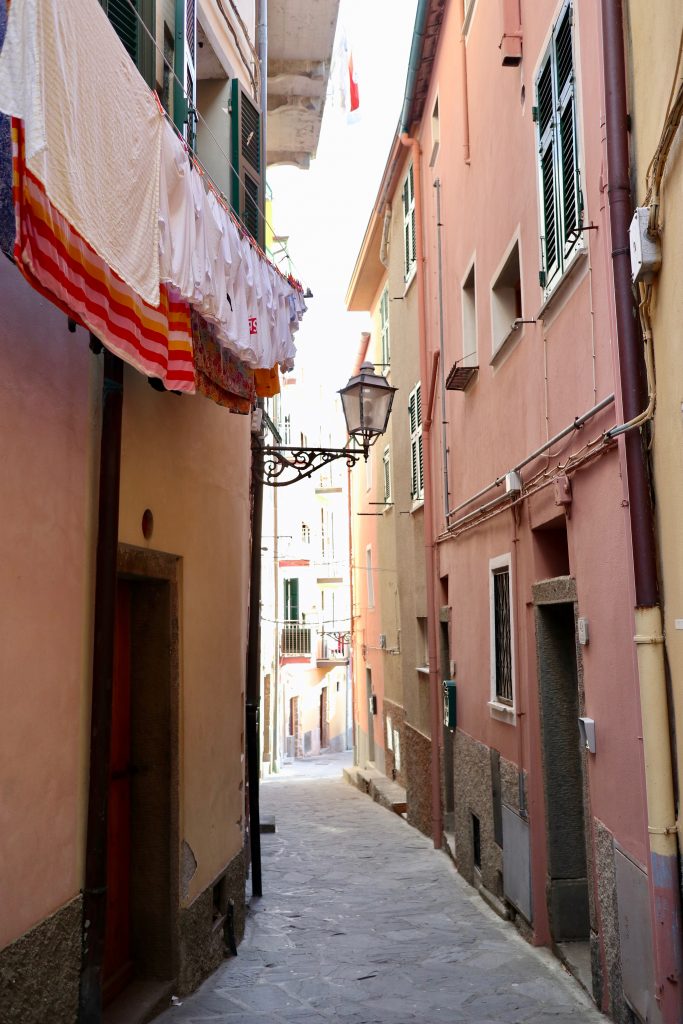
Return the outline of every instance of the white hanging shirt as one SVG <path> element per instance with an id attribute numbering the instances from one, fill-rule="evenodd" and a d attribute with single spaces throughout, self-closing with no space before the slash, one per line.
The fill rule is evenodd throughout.
<path id="1" fill-rule="evenodd" d="M 194 280 L 192 272 L 192 261 L 195 245 L 195 216 L 191 180 L 192 170 L 185 147 L 169 124 L 164 122 L 161 152 L 159 217 L 160 235 L 160 279 L 173 285 L 186 302 L 194 298 Z"/>

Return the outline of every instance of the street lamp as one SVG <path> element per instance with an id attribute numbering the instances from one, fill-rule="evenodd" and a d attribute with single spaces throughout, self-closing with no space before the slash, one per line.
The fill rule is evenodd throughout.
<path id="1" fill-rule="evenodd" d="M 263 461 L 258 467 L 258 477 L 264 484 L 275 487 L 287 486 L 306 478 L 333 461 L 344 459 L 348 467 L 353 467 L 362 457 L 367 461 L 370 446 L 386 431 L 396 388 L 392 387 L 384 377 L 376 374 L 372 363 L 364 361 L 357 376 L 351 377 L 347 385 L 339 391 L 349 436 L 353 443 L 343 448 L 318 448 L 282 446 L 261 446 Z"/>

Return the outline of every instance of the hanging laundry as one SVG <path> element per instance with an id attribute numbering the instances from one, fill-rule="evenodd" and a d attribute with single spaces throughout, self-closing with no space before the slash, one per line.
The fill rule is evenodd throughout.
<path id="1" fill-rule="evenodd" d="M 162 129 L 159 196 L 160 280 L 173 285 L 181 296 L 188 301 L 194 298 L 194 280 L 192 272 L 192 264 L 195 245 L 195 215 L 191 177 L 192 171 L 186 147 L 169 123 L 164 118 Z"/>
<path id="2" fill-rule="evenodd" d="M 192 328 L 195 376 L 197 391 L 237 412 L 249 412 L 254 402 L 256 395 L 253 372 L 230 353 L 225 351 L 216 338 L 215 327 L 196 312 L 192 312 Z M 220 396 L 230 396 L 230 401 L 219 401 Z"/>
<path id="3" fill-rule="evenodd" d="M 159 303 L 159 169 L 163 117 L 151 93 L 116 34 L 98 0 L 12 0 L 5 41 L 0 57 L 0 110 L 25 121 L 27 167 L 43 187 L 52 206 L 132 290 L 153 307 Z"/>
<path id="4" fill-rule="evenodd" d="M 12 190 L 12 154 L 10 120 L 8 116 L 0 113 L 0 250 L 6 254 L 11 256 L 14 246 L 15 229 L 14 208 Z M 2 47 L 6 30 L 7 14 L 6 0 L 0 0 L 0 51 Z"/>
<path id="5" fill-rule="evenodd" d="M 279 369 L 278 365 L 276 365 L 268 370 L 255 370 L 254 374 L 256 393 L 257 397 L 273 397 L 280 394 L 281 389 L 280 384 Z"/>
<path id="6" fill-rule="evenodd" d="M 160 302 L 155 306 L 146 303 L 107 265 L 51 203 L 42 184 L 24 164 L 20 122 L 13 121 L 13 145 L 15 185 L 15 212 L 18 228 L 14 254 L 16 262 L 29 283 L 71 317 L 94 333 L 108 349 L 147 376 L 161 379 L 167 389 L 191 393 L 195 392 L 190 311 L 190 306 L 165 284 L 160 287 Z"/>

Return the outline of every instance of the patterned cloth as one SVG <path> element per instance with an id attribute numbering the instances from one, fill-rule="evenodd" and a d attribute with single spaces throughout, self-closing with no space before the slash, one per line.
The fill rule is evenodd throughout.
<path id="1" fill-rule="evenodd" d="M 10 119 L 6 116 L 0 113 L 0 248 L 6 255 L 11 255 L 13 251 L 15 238 L 15 222 L 12 189 L 12 153 Z M 7 19 L 7 11 L 6 0 L 0 0 L 0 50 L 4 41 Z"/>
<path id="2" fill-rule="evenodd" d="M 90 330 L 112 352 L 147 376 L 161 379 L 167 390 L 195 393 L 190 307 L 166 286 L 161 286 L 159 306 L 149 305 L 117 276 L 52 205 L 42 185 L 24 164 L 21 122 L 13 119 L 13 155 L 15 208 L 18 230 L 14 253 L 16 263 L 30 284 L 71 317 Z"/>
<path id="3" fill-rule="evenodd" d="M 197 391 L 233 412 L 249 414 L 256 396 L 253 372 L 220 345 L 215 336 L 215 327 L 194 311 L 192 315 L 192 327 L 194 358 L 195 380 Z"/>

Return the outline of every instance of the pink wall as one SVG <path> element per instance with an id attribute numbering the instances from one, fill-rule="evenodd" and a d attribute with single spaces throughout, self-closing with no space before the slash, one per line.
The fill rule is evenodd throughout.
<path id="1" fill-rule="evenodd" d="M 433 181 L 441 179 L 446 373 L 461 354 L 461 284 L 475 257 L 479 374 L 466 392 L 447 392 L 450 508 L 458 505 L 616 389 L 610 300 L 609 239 L 601 189 L 603 173 L 599 5 L 575 0 L 574 51 L 577 71 L 581 181 L 585 205 L 584 222 L 599 226 L 585 235 L 589 249 L 563 284 L 543 322 L 538 318 L 544 298 L 539 283 L 539 224 L 535 126 L 532 120 L 535 75 L 562 5 L 548 0 L 522 2 L 523 60 L 520 68 L 502 67 L 498 46 L 502 32 L 500 6 L 478 2 L 467 40 L 471 163 L 463 162 L 459 4 L 448 4 L 420 133 L 424 187 L 428 347 L 438 351 L 437 236 Z M 518 526 L 509 510 L 462 536 L 439 544 L 440 574 L 449 574 L 449 598 L 453 607 L 452 658 L 457 662 L 459 727 L 532 773 L 530 798 L 535 869 L 544 875 L 545 843 L 538 722 L 535 632 L 530 586 L 544 575 L 530 528 L 560 514 L 550 490 L 525 503 Z M 592 814 L 602 820 L 632 855 L 646 861 L 638 692 L 632 657 L 633 619 L 629 577 L 629 555 L 619 458 L 616 449 L 574 475 L 571 517 L 566 521 L 571 574 L 577 579 L 579 614 L 590 618 L 591 644 L 582 651 L 587 713 L 597 722 L 598 754 L 588 760 Z M 517 618 L 517 701 L 524 714 L 521 727 L 495 721 L 489 713 L 489 558 L 513 551 Z M 538 321 L 519 329 L 505 351 L 492 362 L 490 293 L 492 284 L 513 237 L 519 237 L 523 318 Z M 556 451 L 576 452 L 616 421 L 612 406 Z M 444 530 L 440 431 L 432 432 L 436 487 L 433 503 L 437 535 Z M 439 94 L 440 147 L 436 165 L 430 169 L 432 108 Z M 547 922 L 537 916 L 537 937 L 543 940 Z M 540 884 L 534 901 L 538 911 L 546 903 Z M 526 478 L 547 464 L 539 460 L 526 471 Z"/>
<path id="2" fill-rule="evenodd" d="M 4 257 L 0 263 L 0 431 L 3 438 L 1 503 L 3 528 L 0 537 L 0 674 L 2 698 L 0 729 L 2 784 L 0 791 L 0 948 L 77 894 L 80 885 L 81 797 L 79 778 L 82 754 L 82 692 L 89 659 L 87 569 L 89 549 L 89 377 L 92 359 L 84 332 L 68 334 L 66 318 L 31 289 Z"/>

